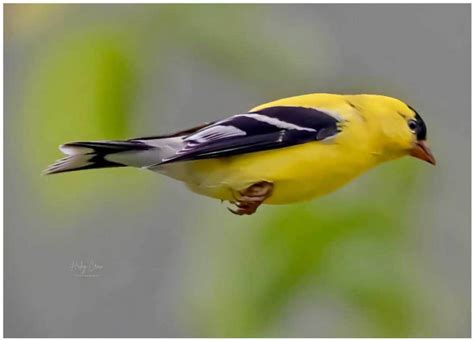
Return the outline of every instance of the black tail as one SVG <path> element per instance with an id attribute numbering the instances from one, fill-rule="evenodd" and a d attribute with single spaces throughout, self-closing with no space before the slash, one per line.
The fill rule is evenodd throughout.
<path id="1" fill-rule="evenodd" d="M 107 160 L 106 156 L 111 154 L 136 150 L 148 150 L 152 147 L 138 141 L 98 141 L 96 142 L 75 142 L 64 144 L 59 147 L 62 152 L 68 156 L 64 157 L 48 167 L 43 173 L 45 175 L 81 170 L 101 168 L 120 167 L 124 167 L 127 165 Z"/>

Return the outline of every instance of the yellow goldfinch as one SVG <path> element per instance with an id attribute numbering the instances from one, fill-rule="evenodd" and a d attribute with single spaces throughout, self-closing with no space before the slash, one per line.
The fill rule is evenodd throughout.
<path id="1" fill-rule="evenodd" d="M 255 107 L 248 112 L 235 115 L 223 120 L 206 124 L 184 131 L 168 135 L 137 138 L 121 141 L 73 142 L 60 146 L 60 150 L 68 156 L 51 165 L 44 173 L 49 174 L 88 169 L 128 166 L 146 168 L 184 182 L 190 190 L 199 194 L 231 202 L 236 207 L 230 211 L 240 215 L 254 213 L 261 203 L 283 204 L 307 200 L 333 191 L 367 170 L 383 162 L 407 155 L 411 155 L 435 165 L 435 160 L 426 143 L 426 126 L 417 112 L 405 103 L 395 98 L 377 95 L 308 94 L 278 100 Z"/>

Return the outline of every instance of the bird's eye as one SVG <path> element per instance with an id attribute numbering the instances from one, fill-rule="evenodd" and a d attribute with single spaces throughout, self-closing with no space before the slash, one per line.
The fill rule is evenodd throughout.
<path id="1" fill-rule="evenodd" d="M 415 132 L 417 127 L 418 127 L 418 125 L 417 121 L 413 120 L 409 120 L 408 122 L 408 126 L 412 132 Z"/>

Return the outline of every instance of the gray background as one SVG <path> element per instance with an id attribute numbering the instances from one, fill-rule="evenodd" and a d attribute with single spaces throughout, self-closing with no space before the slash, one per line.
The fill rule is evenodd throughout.
<path id="1" fill-rule="evenodd" d="M 241 18 L 253 10 L 235 8 L 235 20 L 219 21 L 218 14 L 205 16 L 214 6 L 202 7 L 192 20 L 196 27 L 205 26 L 210 47 L 214 39 L 227 40 L 227 54 L 214 59 L 210 48 L 204 56 L 199 48 L 173 37 L 164 54 L 161 48 L 167 41 L 153 38 L 166 28 L 143 29 L 147 42 L 132 47 L 142 74 L 130 87 L 134 92 L 127 135 L 141 135 L 161 133 L 229 115 L 275 98 L 310 92 L 382 93 L 402 98 L 416 108 L 427 122 L 430 141 L 439 163 L 435 169 L 415 162 L 417 205 L 406 217 L 412 226 L 404 232 L 404 254 L 417 265 L 409 279 L 423 292 L 428 321 L 412 322 L 407 336 L 468 337 L 470 333 L 470 19 L 470 5 L 258 5 L 259 15 L 247 22 Z M 240 239 L 242 230 L 254 228 L 262 217 L 271 216 L 278 208 L 268 208 L 251 220 L 241 220 L 226 213 L 224 207 L 217 202 L 188 193 L 183 186 L 168 179 L 136 170 L 112 170 L 90 175 L 91 183 L 81 182 L 81 191 L 67 187 L 82 176 L 40 178 L 40 170 L 56 156 L 56 140 L 41 144 L 60 125 L 52 115 L 58 107 L 52 106 L 47 114 L 27 101 L 38 88 L 29 86 L 39 59 L 59 35 L 88 28 L 93 38 L 95 27 L 120 27 L 124 31 L 154 20 L 162 6 L 43 6 L 38 11 L 26 6 L 5 6 L 5 133 L 4 324 L 6 337 L 131 337 L 226 336 L 201 325 L 204 318 L 194 313 L 190 302 L 206 303 L 202 279 L 218 257 L 215 241 Z M 255 336 L 386 336 L 365 323 L 343 298 L 322 294 L 317 285 L 308 285 L 290 297 L 275 319 Z M 334 202 L 351 195 L 363 195 L 380 171 L 376 170 L 332 196 Z M 80 277 L 70 267 L 73 262 L 93 263 L 103 268 L 92 271 L 98 277 Z M 258 45 L 243 47 L 239 44 L 255 35 L 263 36 L 267 47 L 263 53 Z M 246 63 L 226 73 L 224 64 L 233 57 L 232 50 Z M 167 24 L 171 35 L 182 29 L 180 21 L 171 18 Z M 288 68 L 277 68 L 267 56 L 288 59 Z M 47 191 L 61 181 L 62 193 L 60 199 Z M 42 124 L 41 134 L 29 124 L 33 118 Z M 49 148 L 52 152 L 44 157 L 40 150 Z M 350 330 L 343 326 L 350 324 L 361 327 Z M 70 141 L 84 137 L 68 134 Z M 179 17 L 182 7 L 170 12 Z M 34 144 L 28 136 L 39 139 Z"/>

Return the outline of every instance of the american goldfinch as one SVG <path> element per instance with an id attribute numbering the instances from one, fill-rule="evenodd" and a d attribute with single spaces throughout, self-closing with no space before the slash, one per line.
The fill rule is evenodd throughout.
<path id="1" fill-rule="evenodd" d="M 309 94 L 277 100 L 257 106 L 249 111 L 218 121 L 201 125 L 194 128 L 167 135 L 144 137 L 118 141 L 72 142 L 60 146 L 60 150 L 67 156 L 45 170 L 45 174 L 50 174 L 89 169 L 130 166 L 148 169 L 183 182 L 192 191 L 202 195 L 230 202 L 234 207 L 229 211 L 239 215 L 253 214 L 261 204 L 283 204 L 308 200 L 334 191 L 367 170 L 383 162 L 410 155 L 435 165 L 435 160 L 426 143 L 427 130 L 424 121 L 414 109 L 398 99 L 379 95 Z"/>

